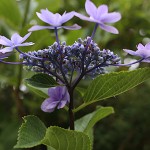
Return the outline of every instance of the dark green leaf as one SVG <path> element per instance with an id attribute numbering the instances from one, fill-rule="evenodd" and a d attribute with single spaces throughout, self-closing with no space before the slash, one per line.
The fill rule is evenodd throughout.
<path id="1" fill-rule="evenodd" d="M 26 79 L 25 80 L 28 84 L 33 86 L 36 87 L 45 88 L 52 87 L 58 85 L 58 83 L 50 76 L 46 74 L 40 73 L 38 74 L 36 74 L 31 77 L 32 78 Z"/>

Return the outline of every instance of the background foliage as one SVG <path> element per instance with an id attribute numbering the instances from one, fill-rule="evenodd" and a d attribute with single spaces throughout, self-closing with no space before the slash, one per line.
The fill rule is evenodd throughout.
<path id="1" fill-rule="evenodd" d="M 150 88 L 150 80 L 144 83 L 126 93 L 99 103 L 101 106 L 113 106 L 116 113 L 98 123 L 95 129 L 94 150 L 104 149 L 107 150 L 150 150 L 150 129 L 149 131 L 150 122 L 149 118 L 150 112 L 150 96 L 149 92 Z M 29 77 L 34 73 L 23 70 L 22 66 L 13 66 L 0 64 L 0 150 L 11 150 L 14 145 L 15 145 L 17 137 L 17 131 L 22 121 L 21 117 L 28 114 L 37 115 L 45 123 L 47 127 L 51 125 L 58 125 L 67 128 L 68 124 L 67 123 L 68 117 L 65 111 L 59 110 L 52 114 L 45 113 L 40 110 L 40 105 L 44 99 L 34 94 L 30 89 L 33 87 L 27 87 L 21 79 Z M 114 51 L 125 59 L 130 57 L 124 54 L 122 50 L 124 48 L 135 49 L 138 42 L 147 43 L 150 39 L 150 5 L 149 0 L 138 0 L 134 1 L 128 0 L 110 0 L 112 1 L 102 0 L 100 1 L 94 0 L 93 1 L 97 6 L 104 3 L 109 5 L 109 10 L 114 11 L 115 10 L 121 12 L 123 19 L 114 25 L 119 29 L 120 33 L 119 35 L 114 35 L 103 31 L 99 29 L 96 34 L 95 40 L 99 45 L 102 48 L 110 49 Z M 11 0 L 0 0 L 0 34 L 9 37 L 15 32 L 19 32 L 22 36 L 26 34 L 29 27 L 34 23 L 43 24 L 37 17 L 35 13 L 36 12 L 43 8 L 48 8 L 50 11 L 62 13 L 66 10 L 67 11 L 77 10 L 84 13 L 84 0 L 17 0 L 19 1 Z M 71 44 L 79 37 L 85 38 L 86 36 L 91 34 L 94 24 L 79 20 L 78 18 L 74 18 L 68 23 L 70 24 L 77 23 L 83 27 L 81 30 L 73 31 L 59 30 L 60 40 L 66 40 L 68 44 Z M 47 47 L 55 41 L 54 34 L 52 31 L 45 30 L 32 33 L 31 37 L 27 40 L 37 43 L 30 48 L 24 48 L 23 51 L 36 50 Z M 80 118 L 84 114 L 95 109 L 95 103 L 83 111 L 76 114 L 76 118 Z M 14 53 L 8 61 L 18 61 L 18 54 Z M 127 70 L 130 68 L 122 67 L 115 71 Z M 140 67 L 149 66 L 148 64 L 141 64 Z M 84 81 L 83 84 L 87 84 L 88 81 Z M 36 149 L 41 149 L 41 147 L 37 147 Z"/>

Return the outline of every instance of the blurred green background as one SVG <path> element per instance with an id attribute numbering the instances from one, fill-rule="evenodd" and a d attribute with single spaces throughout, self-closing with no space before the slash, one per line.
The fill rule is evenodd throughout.
<path id="1" fill-rule="evenodd" d="M 149 120 L 150 112 L 150 81 L 148 81 L 121 95 L 104 101 L 98 104 L 105 106 L 113 106 L 115 110 L 115 114 L 104 119 L 97 124 L 94 130 L 95 139 L 94 140 L 94 150 L 150 150 L 150 118 Z M 57 111 L 51 114 L 45 113 L 40 110 L 40 105 L 44 99 L 33 93 L 25 84 L 22 79 L 29 77 L 34 73 L 23 70 L 22 66 L 6 65 L 1 63 L 0 66 L 0 150 L 12 150 L 17 138 L 17 132 L 22 120 L 21 117 L 25 115 L 32 114 L 37 115 L 47 126 L 54 125 L 59 125 L 66 128 L 68 119 L 67 113 L 62 110 Z M 92 0 L 96 5 L 105 4 L 109 4 L 109 11 L 119 11 L 122 15 L 122 19 L 114 25 L 119 31 L 119 35 L 114 35 L 98 29 L 95 36 L 95 40 L 101 48 L 110 49 L 122 57 L 122 58 L 128 61 L 132 58 L 125 54 L 122 49 L 125 48 L 136 50 L 136 46 L 139 42 L 146 43 L 150 41 L 150 1 L 148 0 L 101 0 Z M 45 24 L 38 19 L 35 12 L 39 12 L 42 9 L 48 8 L 52 12 L 58 12 L 62 14 L 65 11 L 70 11 L 74 10 L 85 14 L 84 6 L 85 0 L 0 0 L 0 35 L 3 35 L 9 38 L 15 32 L 17 32 L 23 36 L 27 34 L 27 30 L 34 24 Z M 82 30 L 75 31 L 59 30 L 60 41 L 66 40 L 67 44 L 71 44 L 79 37 L 84 38 L 90 35 L 95 24 L 84 21 L 82 21 L 77 18 L 74 18 L 66 24 L 70 25 L 77 23 L 82 26 Z M 55 40 L 54 31 L 43 30 L 41 31 L 34 32 L 28 40 L 36 43 L 35 45 L 27 48 L 22 48 L 23 51 L 30 51 L 42 49 L 53 43 Z M 90 109 L 86 108 L 83 112 L 79 112 L 76 116 L 78 118 L 84 114 L 94 110 L 95 104 L 89 107 Z M 15 53 L 7 60 L 10 61 L 19 61 L 17 52 Z M 121 67 L 114 70 L 117 71 L 126 70 L 134 68 Z M 140 64 L 140 67 L 150 66 L 148 64 Z M 42 149 L 46 149 L 43 147 L 38 147 L 34 150 Z"/>

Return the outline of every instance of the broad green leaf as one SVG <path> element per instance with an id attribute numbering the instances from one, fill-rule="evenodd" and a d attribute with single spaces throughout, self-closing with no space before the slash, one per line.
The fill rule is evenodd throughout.
<path id="1" fill-rule="evenodd" d="M 21 21 L 21 14 L 18 7 L 16 0 L 0 0 L 0 20 L 4 20 L 9 26 L 11 26 L 17 30 L 19 28 Z"/>
<path id="2" fill-rule="evenodd" d="M 27 83 L 28 88 L 36 94 L 41 97 L 46 98 L 48 97 L 48 88 L 40 88 L 32 86 L 28 84 Z"/>
<path id="3" fill-rule="evenodd" d="M 84 97 L 84 94 L 86 90 L 85 88 L 80 87 L 76 87 L 76 91 L 78 91 L 82 97 L 83 95 Z"/>
<path id="4" fill-rule="evenodd" d="M 25 80 L 28 84 L 33 86 L 36 87 L 45 88 L 52 87 L 58 85 L 58 83 L 50 76 L 46 74 L 40 73 L 38 74 L 36 74 L 31 77 L 32 78 L 25 79 Z"/>
<path id="5" fill-rule="evenodd" d="M 87 105 L 94 102 L 105 99 L 110 97 L 115 96 L 127 91 L 141 83 L 150 78 L 150 69 L 148 68 L 141 68 L 143 69 L 139 69 L 132 71 L 125 71 L 114 73 L 107 74 L 98 76 L 97 78 L 93 80 L 93 81 L 88 88 L 83 98 L 84 102 L 85 102 L 84 105 Z"/>
<path id="6" fill-rule="evenodd" d="M 22 125 L 19 130 L 18 136 L 18 140 L 16 146 L 15 144 L 14 148 L 28 148 L 36 146 L 41 144 L 41 139 L 42 141 L 44 137 L 46 132 L 46 128 L 42 121 L 37 117 L 35 116 L 26 116 L 22 119 L 24 119 L 24 123 Z"/>
<path id="7" fill-rule="evenodd" d="M 91 113 L 84 116 L 76 121 L 75 122 L 75 128 L 78 132 L 79 131 L 83 132 L 87 134 L 89 131 L 90 133 L 90 131 L 97 122 L 111 114 L 114 113 L 114 109 L 111 107 L 101 107 L 99 108 L 95 111 Z"/>
<path id="8" fill-rule="evenodd" d="M 57 150 L 91 150 L 90 140 L 88 136 L 85 134 L 81 132 L 69 130 L 60 128 L 61 127 L 49 127 L 47 130 L 46 135 L 43 141 L 42 140 L 42 144 L 52 147 Z"/>

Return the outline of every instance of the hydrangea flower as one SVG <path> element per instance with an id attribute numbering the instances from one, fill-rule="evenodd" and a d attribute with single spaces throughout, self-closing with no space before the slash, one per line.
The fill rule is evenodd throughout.
<path id="1" fill-rule="evenodd" d="M 11 53 L 1 53 L 0 51 L 0 60 L 7 58 Z"/>
<path id="2" fill-rule="evenodd" d="M 75 12 L 73 11 L 68 13 L 64 12 L 63 15 L 61 15 L 58 13 L 54 14 L 47 9 L 44 10 L 43 8 L 41 11 L 41 13 L 36 12 L 38 13 L 36 13 L 39 19 L 40 19 L 44 22 L 50 25 L 51 26 L 44 26 L 36 25 L 30 28 L 29 31 L 33 31 L 47 29 L 53 29 L 58 28 L 56 29 L 62 28 L 72 30 L 76 30 L 82 28 L 76 24 L 75 24 L 72 26 L 62 26 L 62 24 L 70 20 L 70 19 L 74 17 Z"/>
<path id="3" fill-rule="evenodd" d="M 113 27 L 105 24 L 108 23 L 113 23 L 118 21 L 122 18 L 121 17 L 120 13 L 116 12 L 108 13 L 108 6 L 106 5 L 102 5 L 97 8 L 90 0 L 86 0 L 85 7 L 87 14 L 91 17 L 87 17 L 81 14 L 77 13 L 74 15 L 76 16 L 83 20 L 85 20 L 99 24 L 100 28 L 108 32 L 110 32 L 114 34 L 118 34 L 118 30 L 114 27 Z"/>
<path id="4" fill-rule="evenodd" d="M 12 35 L 11 40 L 10 40 L 4 36 L 0 36 L 0 44 L 7 47 L 0 49 L 0 53 L 5 53 L 13 51 L 13 49 L 21 46 L 29 46 L 35 44 L 31 42 L 22 43 L 32 34 L 30 33 L 27 34 L 23 37 L 22 37 L 17 33 L 16 33 Z"/>
<path id="5" fill-rule="evenodd" d="M 42 103 L 41 108 L 44 112 L 52 112 L 56 109 L 55 108 L 59 109 L 62 108 L 70 101 L 70 97 L 66 87 L 64 86 L 56 86 L 58 87 L 53 87 L 48 89 L 48 94 L 50 97 L 48 98 Z"/>
<path id="6" fill-rule="evenodd" d="M 127 50 L 129 49 L 124 49 L 125 52 L 131 55 L 138 56 L 144 59 L 143 61 L 142 59 L 142 62 L 146 62 L 150 63 L 150 42 L 145 45 L 145 46 L 140 43 L 139 43 L 137 47 L 137 51 Z"/>

